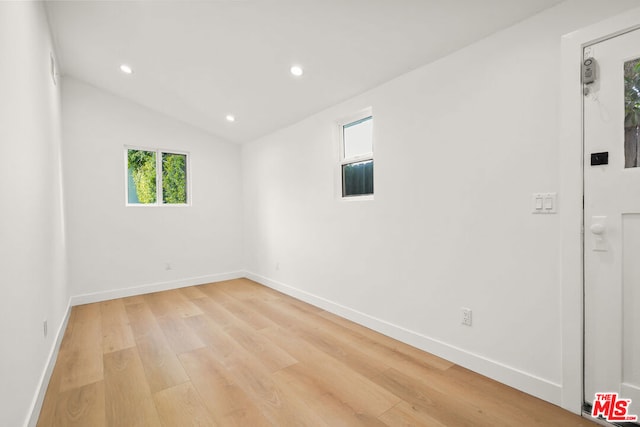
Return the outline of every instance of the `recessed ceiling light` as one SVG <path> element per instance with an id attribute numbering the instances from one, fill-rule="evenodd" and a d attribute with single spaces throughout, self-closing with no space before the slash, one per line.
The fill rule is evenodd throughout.
<path id="1" fill-rule="evenodd" d="M 132 74 L 133 72 L 132 68 L 128 65 L 126 64 L 122 64 L 121 66 L 120 64 L 120 69 L 123 73 L 128 74 Z"/>
<path id="2" fill-rule="evenodd" d="M 235 116 L 230 114 L 226 116 L 226 120 L 229 122 L 234 122 L 235 120 Z"/>
<path id="3" fill-rule="evenodd" d="M 302 67 L 295 65 L 290 68 L 290 70 L 291 74 L 297 77 L 302 76 L 303 72 L 303 71 Z"/>

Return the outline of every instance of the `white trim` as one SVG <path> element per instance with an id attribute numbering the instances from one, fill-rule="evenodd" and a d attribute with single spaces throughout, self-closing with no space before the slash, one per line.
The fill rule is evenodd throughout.
<path id="1" fill-rule="evenodd" d="M 257 282 L 362 325 L 395 339 L 438 356 L 527 393 L 555 404 L 560 404 L 562 389 L 561 385 L 479 355 L 467 351 L 438 340 L 353 309 L 324 298 L 291 286 L 250 272 L 246 272 L 246 277 Z"/>
<path id="2" fill-rule="evenodd" d="M 347 196 L 342 197 L 340 198 L 342 202 L 350 202 L 365 201 L 374 200 L 374 195 L 372 194 L 366 194 L 368 195 Z"/>
<path id="3" fill-rule="evenodd" d="M 560 190 L 563 197 L 563 208 L 560 212 L 561 230 L 561 263 L 562 363 L 562 386 L 561 407 L 577 414 L 582 413 L 583 395 L 583 289 L 583 255 L 582 232 L 583 214 L 582 201 L 583 193 L 582 88 L 580 79 L 581 73 L 580 68 L 584 47 L 640 27 L 640 7 L 562 37 L 562 85 L 560 159 Z"/>
<path id="4" fill-rule="evenodd" d="M 71 311 L 71 305 L 70 301 L 67 305 L 66 312 L 62 321 L 57 331 L 55 339 L 42 374 L 40 378 L 36 392 L 30 408 L 28 417 L 24 425 L 31 427 L 35 427 L 39 418 L 45 396 L 49 383 L 57 358 L 63 337 L 66 330 Z"/>
<path id="5" fill-rule="evenodd" d="M 235 272 L 222 273 L 175 280 L 142 285 L 86 294 L 72 296 L 70 304 L 74 306 L 104 301 L 118 298 L 122 298 L 150 293 L 175 289 L 202 284 L 222 281 L 236 279 L 244 277 L 244 271 L 233 271 Z"/>
<path id="6" fill-rule="evenodd" d="M 342 166 L 350 164 L 359 163 L 371 160 L 373 160 L 373 152 L 369 152 L 361 155 L 349 157 L 350 158 L 343 158 L 341 162 Z"/>

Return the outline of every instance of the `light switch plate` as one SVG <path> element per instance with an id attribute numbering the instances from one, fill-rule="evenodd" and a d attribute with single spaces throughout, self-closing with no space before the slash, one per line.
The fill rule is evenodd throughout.
<path id="1" fill-rule="evenodd" d="M 557 213 L 557 193 L 553 192 L 546 193 L 532 193 L 532 214 L 553 214 Z"/>
<path id="2" fill-rule="evenodd" d="M 544 205 L 544 200 L 542 196 L 542 193 L 533 193 L 532 196 L 532 213 L 537 214 L 542 213 Z"/>

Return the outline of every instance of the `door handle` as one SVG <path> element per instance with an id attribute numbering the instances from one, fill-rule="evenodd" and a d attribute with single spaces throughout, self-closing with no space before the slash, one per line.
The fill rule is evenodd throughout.
<path id="1" fill-rule="evenodd" d="M 592 234 L 600 236 L 604 233 L 606 229 L 604 225 L 600 223 L 596 223 L 591 225 L 590 230 Z"/>
<path id="2" fill-rule="evenodd" d="M 591 221 L 590 232 L 594 235 L 593 242 L 593 246 L 592 250 L 598 252 L 604 252 L 608 251 L 606 239 L 606 232 L 607 216 L 592 216 Z"/>

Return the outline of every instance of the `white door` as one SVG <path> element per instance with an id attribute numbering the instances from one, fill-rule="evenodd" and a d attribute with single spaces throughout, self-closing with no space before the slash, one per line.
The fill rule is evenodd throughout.
<path id="1" fill-rule="evenodd" d="M 585 55 L 592 56 L 596 62 L 596 82 L 585 85 L 589 93 L 584 96 L 584 169 L 585 197 L 584 212 L 585 236 L 584 240 L 585 276 L 585 401 L 592 404 L 596 393 L 617 392 L 621 398 L 633 399 L 628 414 L 640 415 L 640 166 L 640 50 L 640 29 L 601 42 L 585 49 Z"/>

